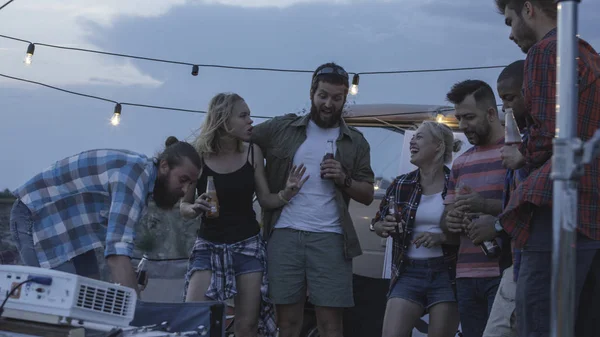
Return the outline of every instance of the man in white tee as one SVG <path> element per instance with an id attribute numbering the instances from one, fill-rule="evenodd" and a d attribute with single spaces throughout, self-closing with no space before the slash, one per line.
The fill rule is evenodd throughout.
<path id="1" fill-rule="evenodd" d="M 291 114 L 275 118 L 254 127 L 252 141 L 257 144 L 265 155 L 267 178 L 271 191 L 279 191 L 284 187 L 290 168 L 294 165 L 304 164 L 309 178 L 297 195 L 282 208 L 274 210 L 263 210 L 263 234 L 268 243 L 268 268 L 270 296 L 276 306 L 280 337 L 299 337 L 302 325 L 303 309 L 307 293 L 311 303 L 315 305 L 319 332 L 322 337 L 342 337 L 342 326 L 343 309 L 354 305 L 352 283 L 352 258 L 363 254 L 348 209 L 350 198 L 368 206 L 373 200 L 374 192 L 373 186 L 374 175 L 370 165 L 370 146 L 359 131 L 345 124 L 342 114 L 349 87 L 348 74 L 343 68 L 333 63 L 327 63 L 317 68 L 313 75 L 310 94 L 312 104 L 310 114 L 305 116 Z M 332 151 L 334 158 L 323 158 Z"/>

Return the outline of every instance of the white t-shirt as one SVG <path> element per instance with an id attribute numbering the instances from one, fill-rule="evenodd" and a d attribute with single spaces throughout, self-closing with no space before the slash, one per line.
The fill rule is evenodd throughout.
<path id="1" fill-rule="evenodd" d="M 422 195 L 418 209 L 415 218 L 415 222 L 413 230 L 413 238 L 417 237 L 419 233 L 427 232 L 436 233 L 443 233 L 440 227 L 440 223 L 444 209 L 442 194 L 441 192 L 433 195 Z M 410 244 L 407 255 L 410 259 L 425 259 L 439 257 L 443 256 L 443 252 L 441 246 L 437 246 L 429 248 L 422 246 L 416 248 L 414 244 Z"/>
<path id="2" fill-rule="evenodd" d="M 340 214 L 335 200 L 336 196 L 334 181 L 330 179 L 320 179 L 320 165 L 327 151 L 327 140 L 333 140 L 334 150 L 337 151 L 335 142 L 339 136 L 339 128 L 322 129 L 311 120 L 307 127 L 307 138 L 295 153 L 293 163 L 298 166 L 303 163 L 306 168 L 305 175 L 310 174 L 309 178 L 298 193 L 283 210 L 274 228 L 291 228 L 311 232 L 325 232 L 342 233 Z"/>

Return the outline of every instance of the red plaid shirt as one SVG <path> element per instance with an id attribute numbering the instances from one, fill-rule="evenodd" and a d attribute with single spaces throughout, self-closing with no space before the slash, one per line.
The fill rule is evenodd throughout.
<path id="1" fill-rule="evenodd" d="M 528 126 L 530 139 L 519 148 L 526 160 L 525 168 L 530 175 L 511 193 L 510 200 L 503 213 L 499 216 L 502 226 L 515 239 L 515 248 L 522 248 L 528 240 L 531 220 L 535 206 L 552 206 L 553 181 L 550 176 L 552 170 L 551 161 L 556 122 L 556 111 L 557 39 L 555 28 L 530 49 L 525 60 L 523 88 L 526 106 L 532 120 Z M 578 77 L 579 81 L 579 101 L 577 119 L 577 135 L 584 141 L 590 139 L 596 130 L 600 128 L 600 56 L 586 41 L 579 39 Z M 600 159 L 595 159 L 590 165 L 586 165 L 584 174 L 580 181 L 578 195 L 578 230 L 584 235 L 594 240 L 600 240 L 599 222 L 600 218 L 598 208 L 600 201 Z"/>

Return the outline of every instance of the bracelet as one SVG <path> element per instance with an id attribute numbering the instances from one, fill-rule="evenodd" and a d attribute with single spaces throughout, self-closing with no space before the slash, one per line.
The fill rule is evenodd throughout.
<path id="1" fill-rule="evenodd" d="M 283 191 L 279 191 L 278 196 L 280 200 L 284 202 L 284 204 L 289 204 L 289 200 L 287 200 L 283 197 L 282 193 L 283 195 Z"/>

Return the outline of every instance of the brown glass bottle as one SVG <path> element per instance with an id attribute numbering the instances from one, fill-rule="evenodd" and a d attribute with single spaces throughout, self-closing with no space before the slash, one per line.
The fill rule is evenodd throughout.
<path id="1" fill-rule="evenodd" d="M 497 243 L 495 239 L 494 239 L 490 241 L 486 241 L 480 244 L 480 246 L 485 255 L 489 257 L 490 258 L 496 258 L 500 256 L 501 250 L 500 246 Z"/>
<path id="2" fill-rule="evenodd" d="M 329 159 L 334 159 L 334 152 L 333 140 L 328 140 L 327 142 L 326 153 L 323 157 L 322 162 Z M 325 180 L 324 173 L 321 173 L 321 178 Z"/>
<path id="3" fill-rule="evenodd" d="M 137 282 L 138 284 L 142 289 L 143 290 L 147 284 L 148 280 L 147 269 L 147 262 L 148 258 L 146 254 L 145 253 L 137 266 L 136 270 L 137 278 Z"/>
<path id="4" fill-rule="evenodd" d="M 401 217 L 398 211 L 394 196 L 388 196 L 387 201 L 388 211 L 388 215 L 393 216 L 397 224 L 396 227 L 396 232 L 397 234 L 401 233 L 400 225 Z"/>
<path id="5" fill-rule="evenodd" d="M 214 182 L 213 177 L 208 175 L 207 180 L 206 194 L 208 197 L 207 201 L 209 202 L 211 209 L 206 212 L 206 218 L 219 218 L 219 203 Z"/>

